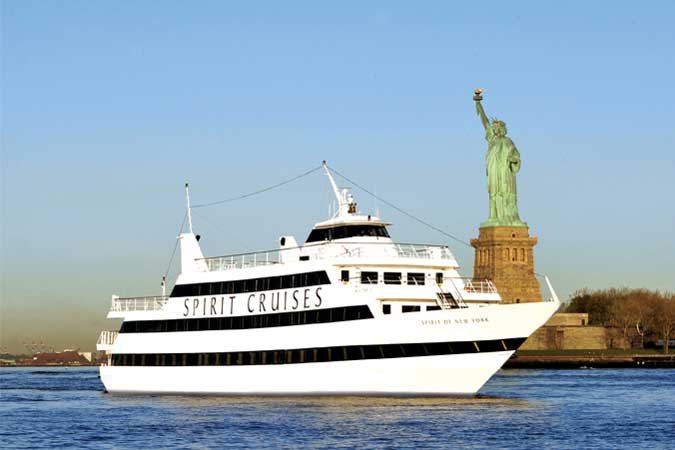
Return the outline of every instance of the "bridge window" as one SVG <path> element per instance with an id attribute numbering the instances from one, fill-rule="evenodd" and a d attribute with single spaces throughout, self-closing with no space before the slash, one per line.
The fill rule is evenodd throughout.
<path id="1" fill-rule="evenodd" d="M 419 312 L 421 311 L 421 307 L 418 305 L 403 305 L 402 307 L 402 311 L 403 313 L 414 312 Z"/>
<path id="2" fill-rule="evenodd" d="M 364 271 L 365 272 L 361 272 L 361 283 L 364 284 L 377 284 L 378 282 L 378 273 L 376 272 Z"/>
<path id="3" fill-rule="evenodd" d="M 400 272 L 384 272 L 384 283 L 387 284 L 393 284 L 400 285 L 401 283 L 402 277 Z"/>
<path id="4" fill-rule="evenodd" d="M 425 274 L 423 273 L 407 273 L 407 283 L 410 285 L 424 285 L 425 283 Z"/>
<path id="5" fill-rule="evenodd" d="M 313 242 L 328 241 L 338 239 L 342 239 L 354 237 L 383 237 L 388 238 L 389 236 L 388 232 L 385 226 L 381 225 L 343 225 L 335 227 L 318 229 L 312 230 L 306 241 L 308 243 Z"/>

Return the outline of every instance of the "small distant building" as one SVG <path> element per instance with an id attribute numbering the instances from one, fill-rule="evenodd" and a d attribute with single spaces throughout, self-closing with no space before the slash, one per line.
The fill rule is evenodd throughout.
<path id="1" fill-rule="evenodd" d="M 89 365 L 92 363 L 86 357 L 74 350 L 66 350 L 62 352 L 48 353 L 41 353 L 34 355 L 32 359 L 28 359 L 21 361 L 21 365 L 48 366 L 70 366 Z"/>
<path id="2" fill-rule="evenodd" d="M 629 343 L 615 328 L 600 326 L 588 326 L 588 313 L 557 313 L 545 324 L 529 337 L 521 347 L 522 350 L 602 350 L 612 348 L 631 348 Z"/>

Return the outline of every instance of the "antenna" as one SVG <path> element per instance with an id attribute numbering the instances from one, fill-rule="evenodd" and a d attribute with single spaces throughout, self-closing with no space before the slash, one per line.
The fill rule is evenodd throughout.
<path id="1" fill-rule="evenodd" d="M 193 232 L 192 219 L 190 202 L 189 187 L 189 183 L 186 182 L 185 185 L 186 194 L 187 206 L 187 211 L 189 228 L 189 232 L 192 234 Z"/>
<path id="2" fill-rule="evenodd" d="M 375 184 L 374 189 L 374 193 L 375 195 L 373 196 L 375 204 L 375 214 L 377 217 L 381 217 L 380 215 L 379 204 L 377 194 L 377 187 Z"/>

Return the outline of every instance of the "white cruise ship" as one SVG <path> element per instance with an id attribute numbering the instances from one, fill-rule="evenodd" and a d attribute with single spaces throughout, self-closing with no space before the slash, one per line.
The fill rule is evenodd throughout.
<path id="1" fill-rule="evenodd" d="M 328 169 L 324 166 L 338 203 L 335 216 L 314 226 L 302 246 L 291 236 L 280 236 L 276 250 L 205 258 L 192 228 L 188 195 L 189 232 L 180 235 L 181 271 L 169 296 L 126 298 L 114 296 L 108 317 L 124 319 L 119 331 L 103 331 L 97 346 L 108 353 L 107 363 L 100 367 L 101 380 L 109 393 L 135 393 L 325 395 L 474 395 L 536 329 L 543 325 L 560 305 L 554 291 L 546 278 L 552 298 L 542 303 L 503 304 L 493 283 L 460 277 L 456 259 L 446 246 L 396 243 L 390 237 L 385 220 L 359 212 L 349 190 L 338 188 Z"/>

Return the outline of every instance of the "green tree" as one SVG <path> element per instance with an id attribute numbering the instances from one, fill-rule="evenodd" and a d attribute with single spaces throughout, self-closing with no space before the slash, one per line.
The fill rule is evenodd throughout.
<path id="1" fill-rule="evenodd" d="M 589 313 L 589 324 L 594 325 L 605 325 L 609 323 L 612 316 L 613 300 L 608 296 L 606 291 L 599 290 L 597 291 L 591 291 L 587 289 L 584 289 L 574 292 L 571 299 L 564 312 L 577 313 Z"/>

